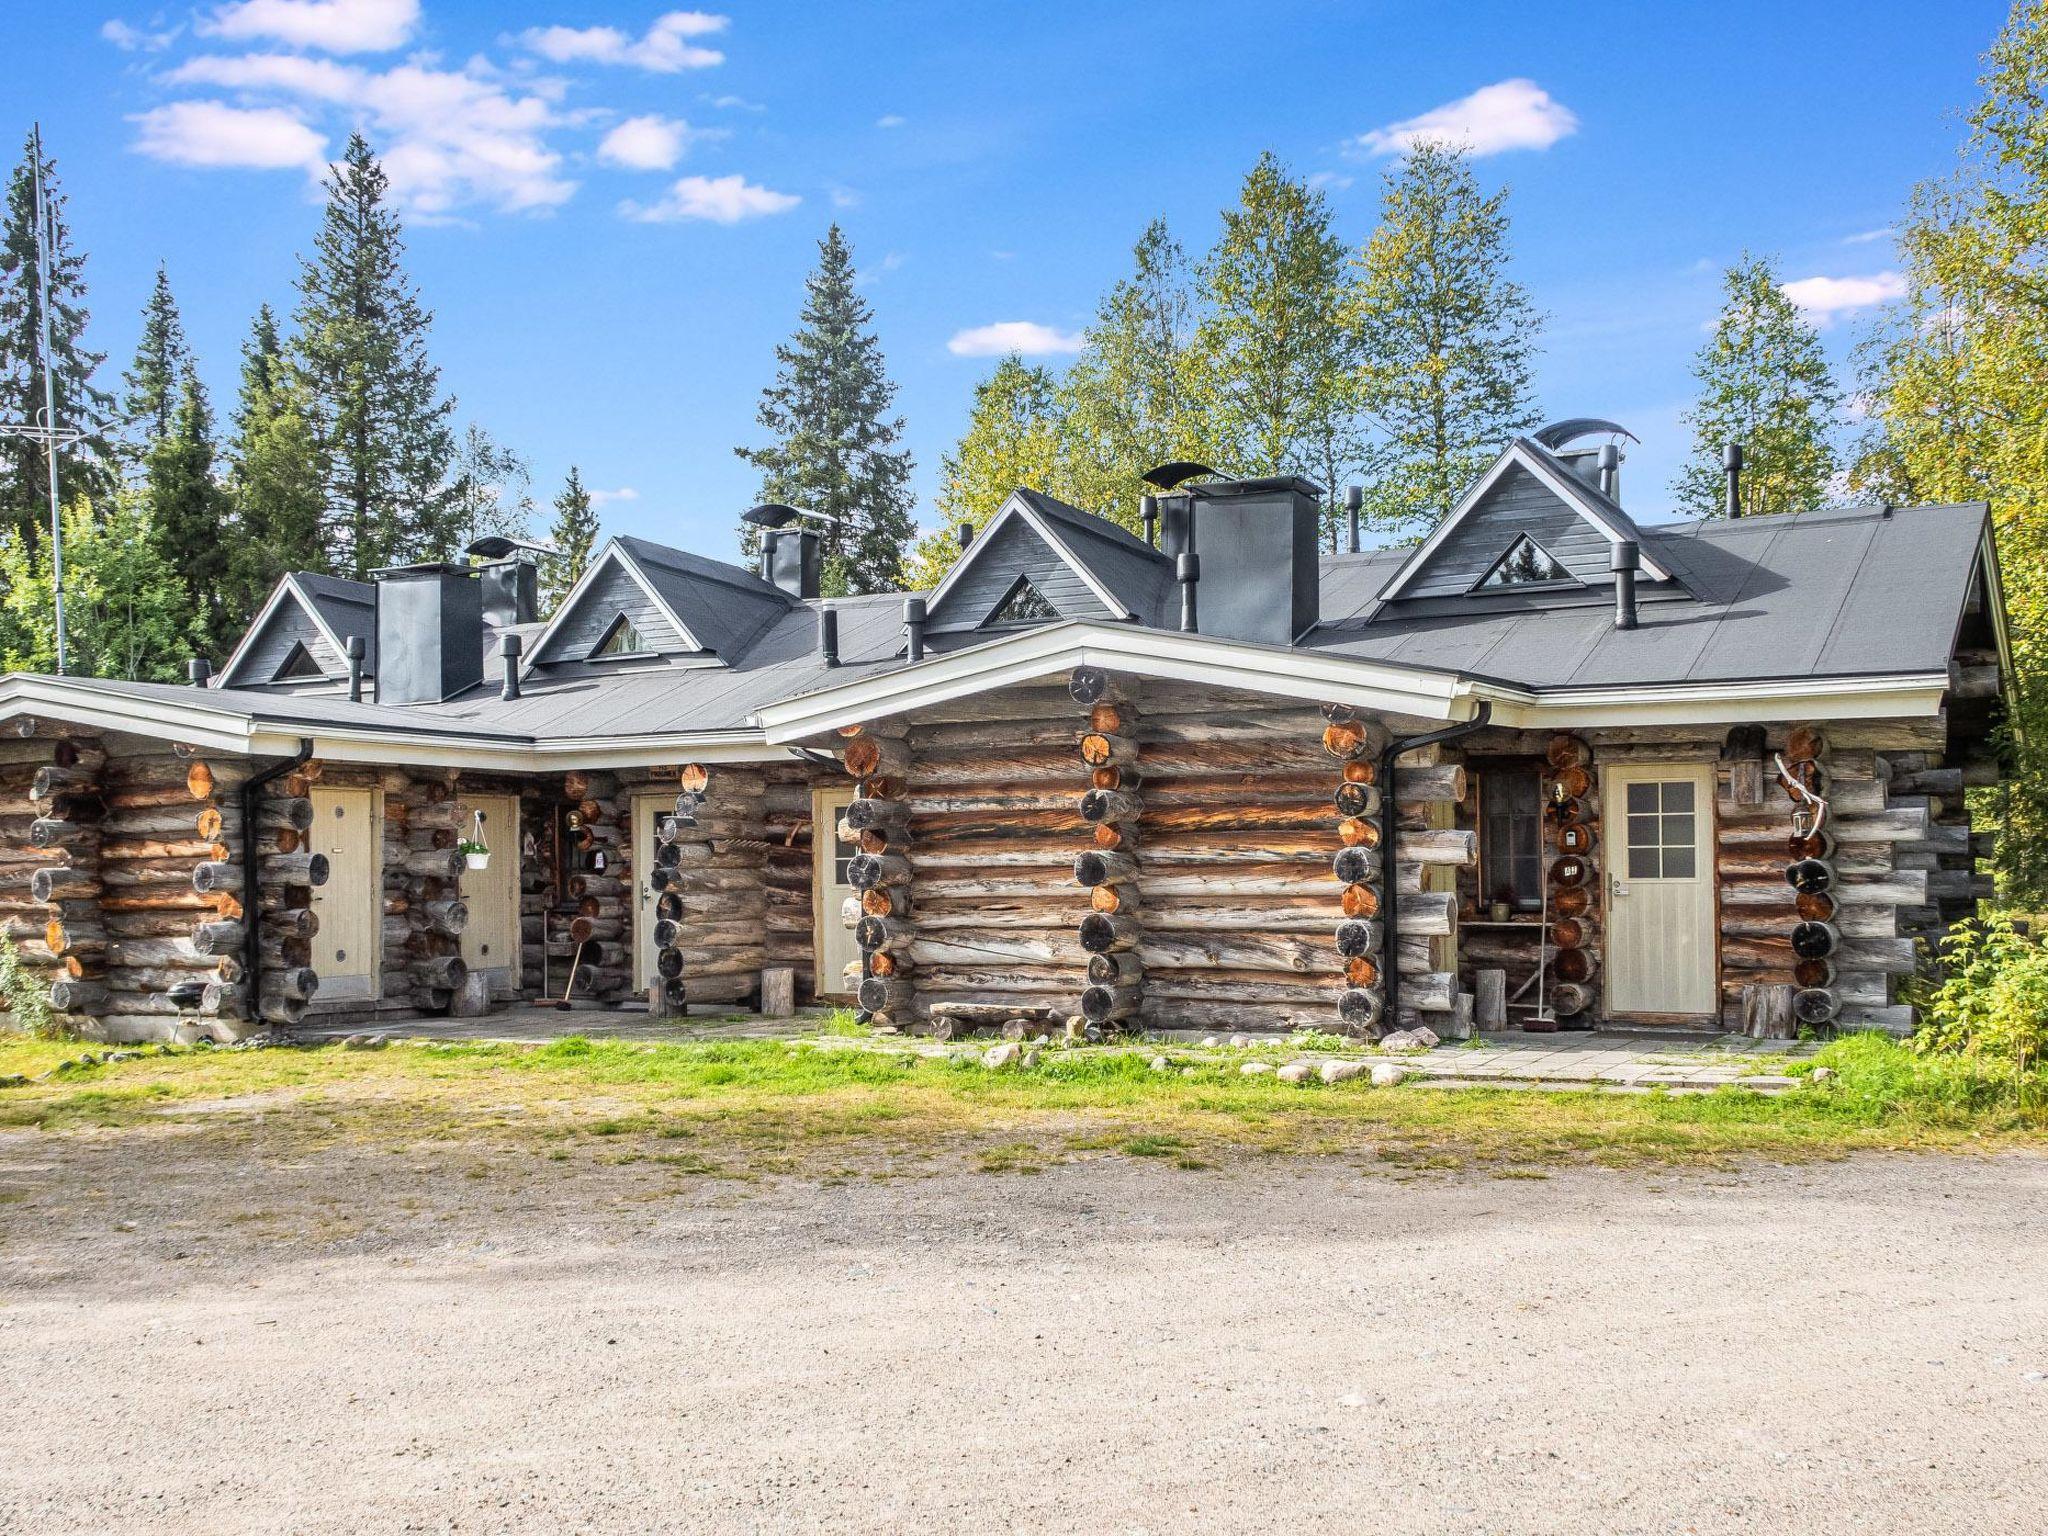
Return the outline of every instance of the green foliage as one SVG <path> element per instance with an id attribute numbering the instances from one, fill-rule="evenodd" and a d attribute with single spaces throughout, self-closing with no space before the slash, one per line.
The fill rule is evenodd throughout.
<path id="1" fill-rule="evenodd" d="M 1483 196 L 1462 149 L 1427 141 L 1414 147 L 1386 176 L 1380 224 L 1359 253 L 1355 308 L 1363 406 L 1382 435 L 1367 452 L 1365 503 L 1370 522 L 1396 532 L 1441 518 L 1514 433 L 1526 430 L 1536 419 L 1530 372 L 1543 319 L 1509 276 L 1509 225 L 1505 190 Z"/>
<path id="2" fill-rule="evenodd" d="M 164 266 L 160 264 L 144 315 L 143 331 L 134 363 L 124 376 L 125 391 L 121 408 L 124 430 L 128 433 L 131 456 L 144 463 L 155 446 L 171 436 L 178 411 L 181 388 L 194 372 L 193 360 Z"/>
<path id="3" fill-rule="evenodd" d="M 40 973 L 26 966 L 12 940 L 0 932 L 0 1010 L 10 1014 L 17 1030 L 34 1038 L 45 1039 L 54 1037 L 58 1032 L 48 1001 L 47 983 Z"/>
<path id="4" fill-rule="evenodd" d="M 1689 459 L 1672 487 L 1682 509 L 1701 518 L 1720 515 L 1725 508 L 1723 452 L 1729 442 L 1743 445 L 1742 515 L 1804 511 L 1822 504 L 1839 463 L 1834 438 L 1841 395 L 1816 329 L 1783 292 L 1772 260 L 1746 254 L 1723 274 L 1724 308 L 1694 365 L 1701 392 L 1685 418 L 1694 439 Z"/>
<path id="5" fill-rule="evenodd" d="M 935 587 L 960 553 L 955 530 L 962 521 L 983 529 L 1013 490 L 1024 485 L 1057 497 L 1065 497 L 1060 399 L 1056 380 L 1046 368 L 1026 364 L 1013 353 L 1001 360 L 992 374 L 976 386 L 967 431 L 956 448 L 942 459 L 942 479 L 937 502 L 941 526 L 921 539 L 911 556 L 909 580 L 917 588 Z"/>
<path id="6" fill-rule="evenodd" d="M 239 520 L 240 535 L 230 553 L 230 599 L 233 612 L 250 617 L 284 573 L 295 570 L 332 571 L 322 532 L 325 504 L 318 435 L 305 389 L 290 367 L 271 309 L 262 306 L 243 347 L 240 391 L 233 419 L 234 435 L 228 447 L 226 487 Z"/>
<path id="7" fill-rule="evenodd" d="M 145 461 L 142 493 L 147 500 L 150 534 L 163 567 L 175 574 L 183 595 L 178 621 L 200 653 L 218 661 L 232 649 L 244 616 L 229 603 L 228 577 L 233 542 L 227 535 L 228 500 L 216 476 L 212 411 L 196 374 L 189 372 L 178 383 L 169 434 L 150 445 Z"/>
<path id="8" fill-rule="evenodd" d="M 112 398 L 92 382 L 105 355 L 89 350 L 83 337 L 90 317 L 85 303 L 84 254 L 73 247 L 53 158 L 46 151 L 42 165 L 51 236 L 49 283 L 54 394 L 58 420 L 67 428 L 84 430 L 83 441 L 57 450 L 62 495 L 101 501 L 113 491 L 112 448 L 99 426 L 113 412 Z M 45 411 L 45 389 L 38 340 L 41 312 L 37 286 L 32 139 L 7 183 L 4 227 L 0 227 L 0 420 L 34 421 Z M 0 529 L 11 530 L 32 548 L 46 535 L 48 521 L 47 450 L 20 436 L 0 436 Z"/>
<path id="9" fill-rule="evenodd" d="M 397 215 L 387 204 L 388 178 L 360 134 L 353 134 L 326 181 L 327 202 L 311 256 L 301 266 L 293 361 L 314 428 L 322 473 L 331 570 L 360 579 L 379 566 L 444 555 L 454 532 L 448 471 L 456 449 L 449 421 L 454 402 L 441 394 L 439 372 L 426 355 L 431 318 L 402 267 L 404 248 Z"/>
<path id="10" fill-rule="evenodd" d="M 553 502 L 555 517 L 550 529 L 550 540 L 561 558 L 541 563 L 542 612 L 551 615 L 588 568 L 598 540 L 599 525 L 590 494 L 581 481 L 578 467 L 571 465 L 564 487 Z"/>
<path id="11" fill-rule="evenodd" d="M 438 557 L 455 560 L 473 540 L 490 534 L 523 539 L 530 538 L 534 505 L 530 492 L 531 474 L 522 456 L 497 442 L 484 428 L 472 422 L 463 431 L 450 464 L 445 544 Z"/>
<path id="12" fill-rule="evenodd" d="M 872 328 L 873 312 L 858 293 L 850 248 L 836 223 L 820 243 L 820 263 L 808 278 L 798 329 L 777 351 L 778 374 L 761 396 L 756 419 L 772 438 L 766 446 L 734 450 L 760 473 L 760 498 L 838 519 L 825 530 L 823 584 L 827 596 L 882 592 L 903 584 L 907 550 L 915 534 L 910 486 L 911 454 L 900 445 L 904 422 L 891 414 L 896 393 Z M 759 529 L 742 524 L 741 547 L 750 556 L 759 551 Z"/>
<path id="13" fill-rule="evenodd" d="M 1921 1028 L 1914 1041 L 1923 1050 L 1960 1052 L 2007 1064 L 2020 1075 L 2039 1064 L 2048 1045 L 2048 947 L 2015 924 L 2010 914 L 2000 912 L 1956 925 L 1941 942 L 1942 973 L 1921 998 Z"/>
<path id="14" fill-rule="evenodd" d="M 178 575 L 162 556 L 145 497 L 133 491 L 116 495 L 102 518 L 84 501 L 72 503 L 63 517 L 67 641 L 72 675 L 178 682 L 193 645 L 189 597 Z M 0 670 L 52 671 L 55 664 L 52 587 L 47 539 L 31 544 L 12 530 L 0 533 Z"/>

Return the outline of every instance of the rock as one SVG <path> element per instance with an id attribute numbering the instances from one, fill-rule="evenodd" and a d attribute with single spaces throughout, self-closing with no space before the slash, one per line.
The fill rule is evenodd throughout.
<path id="1" fill-rule="evenodd" d="M 209 1041 L 209 1037 L 202 1026 L 190 1022 L 180 1024 L 174 1029 L 172 1038 L 177 1044 L 194 1045 Z"/>
<path id="2" fill-rule="evenodd" d="M 1810 1075 L 1810 1080 L 1815 1083 L 1825 1083 L 1833 1080 L 1836 1075 L 1833 1069 L 1823 1066 L 1819 1066 L 1814 1068 Z"/>
<path id="3" fill-rule="evenodd" d="M 1269 1063 L 1261 1061 L 1245 1062 L 1239 1069 L 1242 1075 L 1250 1076 L 1270 1074 L 1274 1072 L 1273 1066 Z"/>
<path id="4" fill-rule="evenodd" d="M 1181 1069 L 1181 1075 L 1185 1078 L 1191 1078 L 1198 1075 L 1196 1067 L 1190 1066 L 1186 1066 Z"/>
<path id="5" fill-rule="evenodd" d="M 1084 1024 L 1083 1037 L 1088 1044 L 1100 1043 L 1104 1037 L 1104 1031 L 1099 1026 L 1092 1024 Z"/>
<path id="6" fill-rule="evenodd" d="M 1022 1040 L 1028 1031 L 1029 1026 L 1028 1021 L 1022 1018 L 1013 1018 L 1004 1022 L 1001 1028 L 1002 1037 L 1007 1040 Z"/>
<path id="7" fill-rule="evenodd" d="M 1424 1049 L 1433 1049 L 1441 1043 L 1440 1037 L 1432 1030 L 1425 1026 L 1420 1026 L 1409 1032 L 1417 1045 Z"/>
<path id="8" fill-rule="evenodd" d="M 1150 1063 L 1150 1070 L 1156 1073 L 1162 1073 L 1170 1070 L 1170 1064 L 1165 1057 L 1154 1057 Z"/>
<path id="9" fill-rule="evenodd" d="M 1377 1043 L 1382 1050 L 1402 1052 L 1418 1051 L 1428 1048 L 1415 1031 L 1397 1030 L 1387 1034 Z M 1430 1043 L 1435 1043 L 1436 1038 L 1432 1033 Z"/>
<path id="10" fill-rule="evenodd" d="M 1017 1063 L 1022 1054 L 1022 1047 L 1013 1041 L 991 1046 L 983 1055 L 983 1065 L 990 1070 L 1000 1070 Z"/>
<path id="11" fill-rule="evenodd" d="M 389 1043 L 384 1035 L 362 1034 L 355 1034 L 342 1041 L 344 1048 L 354 1050 L 373 1050 L 382 1049 Z"/>
<path id="12" fill-rule="evenodd" d="M 1279 1080 L 1298 1086 L 1306 1082 L 1315 1072 L 1314 1064 L 1304 1061 L 1289 1063 L 1279 1068 L 1276 1074 Z"/>
<path id="13" fill-rule="evenodd" d="M 1084 1041 L 1086 1037 L 1086 1021 L 1077 1016 L 1067 1019 L 1065 1026 L 1065 1037 L 1070 1042 Z"/>
<path id="14" fill-rule="evenodd" d="M 1243 1034 L 1233 1034 L 1228 1041 L 1229 1046 L 1234 1049 L 1249 1049 L 1253 1043 L 1249 1037 Z"/>
<path id="15" fill-rule="evenodd" d="M 1027 1070 L 1035 1068 L 1040 1058 L 1040 1051 L 1034 1047 L 1025 1050 L 1021 1058 L 1020 1064 L 1021 1068 Z"/>
<path id="16" fill-rule="evenodd" d="M 1365 1072 L 1365 1064 L 1357 1061 L 1327 1060 L 1320 1065 L 1319 1076 L 1326 1085 L 1353 1080 Z"/>
<path id="17" fill-rule="evenodd" d="M 872 1026 L 872 1033 L 878 1036 L 892 1036 L 900 1033 L 898 1026 L 892 1024 Z"/>
<path id="18" fill-rule="evenodd" d="M 110 1063 L 124 1062 L 140 1058 L 140 1053 L 133 1051 L 114 1051 L 106 1054 L 104 1060 Z"/>
<path id="19" fill-rule="evenodd" d="M 1049 1036 L 1042 1031 L 1030 1037 L 1032 1045 L 1043 1047 L 1049 1043 Z"/>
<path id="20" fill-rule="evenodd" d="M 1371 1083 L 1377 1087 L 1389 1087 L 1396 1086 L 1403 1082 L 1407 1074 L 1405 1068 L 1393 1063 L 1382 1062 L 1374 1065 L 1371 1070 Z"/>
<path id="21" fill-rule="evenodd" d="M 9 1087 L 26 1085 L 30 1080 L 25 1074 L 8 1074 L 0 1077 L 0 1086 Z"/>
<path id="22" fill-rule="evenodd" d="M 1200 1043 L 1204 1048 L 1217 1048 L 1221 1043 L 1218 1036 L 1213 1035 L 1209 1035 L 1204 1037 Z"/>

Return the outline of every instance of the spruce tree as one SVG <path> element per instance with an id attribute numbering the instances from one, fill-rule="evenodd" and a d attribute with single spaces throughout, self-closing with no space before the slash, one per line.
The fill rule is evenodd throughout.
<path id="1" fill-rule="evenodd" d="M 1725 505 L 1724 448 L 1731 442 L 1744 446 L 1743 515 L 1804 511 L 1821 503 L 1839 463 L 1833 437 L 1841 397 L 1817 331 L 1783 292 L 1771 260 L 1746 254 L 1723 274 L 1724 307 L 1694 366 L 1700 394 L 1684 418 L 1694 437 L 1692 452 L 1672 488 L 1681 508 L 1697 516 L 1719 516 Z"/>
<path id="2" fill-rule="evenodd" d="M 1535 421 L 1530 370 L 1542 319 L 1508 273 L 1510 254 L 1506 191 L 1483 195 L 1463 150 L 1428 140 L 1415 146 L 1385 177 L 1381 223 L 1359 253 L 1355 318 L 1363 408 L 1379 434 L 1367 451 L 1365 493 L 1368 519 L 1389 531 L 1412 532 L 1411 520 L 1442 516 L 1511 436 Z"/>
<path id="3" fill-rule="evenodd" d="M 114 488 L 113 455 L 104 428 L 114 406 L 109 395 L 95 385 L 93 376 L 105 357 L 86 348 L 84 334 L 89 320 L 84 287 L 84 254 L 73 247 L 53 159 L 46 152 L 42 166 L 49 221 L 52 372 L 58 420 L 65 429 L 83 431 L 83 440 L 57 449 L 61 488 L 66 500 L 102 501 Z M 39 340 L 41 312 L 37 277 L 33 137 L 8 181 L 4 229 L 0 229 L 0 421 L 39 422 L 45 410 L 45 390 Z M 0 436 L 0 527 L 17 531 L 31 549 L 43 538 L 48 518 L 48 449 L 21 436 Z"/>
<path id="4" fill-rule="evenodd" d="M 530 471 L 521 455 L 497 442 L 483 427 L 471 422 L 461 434 L 451 463 L 447 513 L 446 547 L 440 558 L 455 559 L 473 540 L 486 535 L 501 535 L 524 539 L 530 537 L 533 511 Z"/>
<path id="5" fill-rule="evenodd" d="M 238 625 L 228 581 L 232 548 L 225 522 L 227 500 L 215 477 L 214 423 L 210 404 L 196 375 L 187 370 L 177 387 L 175 405 L 167 433 L 150 448 L 142 485 L 150 531 L 162 563 L 175 576 L 185 595 L 183 625 L 202 654 L 219 661 Z"/>
<path id="6" fill-rule="evenodd" d="M 439 372 L 426 355 L 431 317 L 402 268 L 403 244 L 398 217 L 387 203 L 388 179 L 360 134 L 354 134 L 326 182 L 327 203 L 311 256 L 302 262 L 292 358 L 318 435 L 332 564 L 342 573 L 361 578 L 382 564 L 440 556 L 452 541 L 448 471 L 455 447 L 449 420 L 454 402 L 441 394 Z"/>
<path id="7" fill-rule="evenodd" d="M 235 510 L 239 536 L 233 541 L 229 582 L 231 611 L 248 618 L 284 573 L 297 569 L 331 573 L 333 568 L 321 534 L 325 503 L 318 437 L 305 396 L 285 354 L 272 310 L 262 306 L 244 345 L 239 395 L 233 415 L 233 434 L 227 450 L 227 492 Z"/>
<path id="8" fill-rule="evenodd" d="M 1001 360 L 992 374 L 976 386 L 967 430 L 955 448 L 942 459 L 942 480 L 936 500 L 941 526 L 921 538 L 912 555 L 909 585 L 922 589 L 936 585 L 959 554 L 957 531 L 963 521 L 984 528 L 1013 490 L 1026 486 L 1066 500 L 1072 495 L 1065 483 L 1061 404 L 1057 382 L 1046 368 L 1027 364 L 1014 352 Z"/>
<path id="9" fill-rule="evenodd" d="M 1347 321 L 1349 284 L 1344 246 L 1331 231 L 1331 212 L 1322 193 L 1296 178 L 1268 151 L 1246 177 L 1237 206 L 1225 211 L 1223 232 L 1199 271 L 1205 312 L 1195 332 L 1196 366 L 1225 472 L 1250 475 L 1294 473 L 1324 478 L 1346 473 L 1358 458 L 1355 341 Z"/>
<path id="10" fill-rule="evenodd" d="M 551 614 L 587 571 L 598 541 L 598 521 L 589 492 L 581 481 L 579 468 L 571 466 L 564 487 L 553 502 L 555 516 L 550 529 L 550 541 L 560 557 L 541 563 L 543 609 Z"/>
<path id="11" fill-rule="evenodd" d="M 138 464 L 145 464 L 157 444 L 170 437 L 179 408 L 182 385 L 193 372 L 194 364 L 164 265 L 159 265 L 150 299 L 145 307 L 143 331 L 133 365 L 123 376 L 125 391 L 120 408 L 130 458 Z"/>
<path id="12" fill-rule="evenodd" d="M 778 374 L 762 394 L 756 420 L 772 437 L 767 446 L 734 450 L 760 473 L 760 498 L 837 519 L 825 527 L 824 586 L 829 594 L 884 592 L 903 583 L 906 552 L 915 534 L 910 486 L 912 456 L 901 444 L 903 420 L 890 414 L 896 393 L 871 326 L 873 312 L 858 294 L 850 248 L 836 223 L 820 243 L 820 263 L 809 276 L 798 328 L 788 343 L 777 347 Z M 759 530 L 741 525 L 741 547 L 750 557 L 759 550 Z"/>
<path id="13" fill-rule="evenodd" d="M 1137 499 L 1149 489 L 1140 478 L 1146 470 L 1172 459 L 1207 461 L 1224 457 L 1200 394 L 1194 360 L 1195 301 L 1185 253 L 1163 220 L 1153 220 L 1133 248 L 1133 272 L 1110 288 L 1061 387 L 1060 417 L 1067 480 L 1074 503 L 1135 528 L 1140 527 Z"/>

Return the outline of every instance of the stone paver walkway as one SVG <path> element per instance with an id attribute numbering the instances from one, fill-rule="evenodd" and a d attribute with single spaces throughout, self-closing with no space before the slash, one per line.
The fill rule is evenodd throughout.
<path id="1" fill-rule="evenodd" d="M 1417 1077 L 1446 1086 L 1482 1085 L 1551 1089 L 1702 1092 L 1733 1084 L 1769 1094 L 1792 1086 L 1793 1080 L 1770 1067 L 1817 1051 L 1813 1042 L 1753 1040 L 1738 1034 L 1606 1031 L 1531 1034 L 1515 1031 L 1444 1044 L 1424 1052 L 1368 1053 L 1400 1060 Z M 565 1010 L 521 1006 L 480 1018 L 414 1017 L 364 1024 L 310 1025 L 294 1032 L 297 1040 L 322 1041 L 370 1033 L 388 1038 L 485 1043 L 544 1044 L 570 1035 L 653 1043 L 679 1043 L 731 1039 L 790 1039 L 813 1033 L 825 1014 L 812 1010 L 788 1019 L 713 1014 L 687 1019 L 655 1019 L 639 1010 L 582 1008 Z M 888 1046 L 938 1055 L 964 1047 L 913 1037 L 890 1037 Z M 1199 1037 L 1182 1033 L 1156 1046 L 1184 1055 Z M 1259 1038 L 1258 1045 L 1267 1050 L 1284 1042 Z M 1239 1053 L 1216 1047 L 1215 1054 L 1234 1059 Z M 1320 1058 L 1334 1053 L 1319 1050 L 1300 1053 Z"/>

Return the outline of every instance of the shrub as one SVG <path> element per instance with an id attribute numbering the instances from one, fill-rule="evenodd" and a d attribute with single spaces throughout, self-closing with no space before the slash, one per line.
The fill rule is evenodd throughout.
<path id="1" fill-rule="evenodd" d="M 2008 1063 L 2022 1076 L 2048 1052 L 2048 947 L 2015 924 L 2009 913 L 1994 913 L 1990 917 L 1958 924 L 1942 942 L 1943 975 L 1924 992 L 1921 1007 L 1922 1026 L 1915 1042 L 1923 1050 L 1960 1052 Z"/>
<path id="2" fill-rule="evenodd" d="M 12 941 L 4 934 L 0 934 L 0 1008 L 11 1014 L 18 1030 L 39 1038 L 51 1038 L 59 1033 L 49 1006 L 46 982 L 39 973 L 26 966 Z"/>

